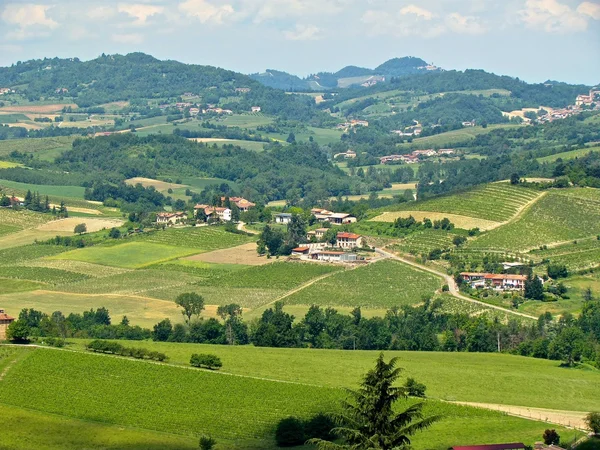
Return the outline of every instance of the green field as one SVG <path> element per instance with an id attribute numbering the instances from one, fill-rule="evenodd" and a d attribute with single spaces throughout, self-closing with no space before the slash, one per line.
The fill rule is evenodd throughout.
<path id="1" fill-rule="evenodd" d="M 271 117 L 266 116 L 261 113 L 235 114 L 223 116 L 217 120 L 213 119 L 209 122 L 221 125 L 225 125 L 229 127 L 252 128 L 256 128 L 257 126 L 268 125 L 270 124 L 275 120 Z"/>
<path id="2" fill-rule="evenodd" d="M 354 386 L 363 372 L 372 366 L 377 352 L 355 352 L 189 345 L 149 344 L 153 348 L 165 347 L 173 359 L 186 363 L 190 353 L 207 350 L 220 354 L 226 372 L 244 372 L 234 376 L 104 356 L 48 350 L 9 350 L 3 361 L 0 354 L 0 369 L 13 362 L 0 384 L 0 410 L 9 414 L 12 423 L 17 423 L 14 416 L 33 419 L 21 422 L 4 437 L 8 441 L 46 421 L 72 424 L 76 420 L 81 427 L 80 436 L 90 436 L 91 448 L 101 448 L 95 441 L 108 438 L 93 435 L 93 431 L 104 431 L 113 425 L 121 426 L 113 439 L 125 439 L 129 448 L 143 448 L 138 440 L 155 442 L 158 432 L 164 433 L 165 448 L 174 448 L 176 440 L 192 439 L 202 433 L 209 433 L 219 441 L 218 449 L 274 449 L 272 437 L 276 421 L 288 415 L 306 417 L 314 412 L 335 410 L 345 393 L 337 387 Z M 388 352 L 387 357 L 398 354 L 406 374 L 426 383 L 433 394 L 433 385 L 441 385 L 464 392 L 470 398 L 481 396 L 508 399 L 526 398 L 527 406 L 545 399 L 555 406 L 562 399 L 564 408 L 583 398 L 580 408 L 589 404 L 598 374 L 552 368 L 549 361 L 497 355 Z M 505 440 L 531 443 L 538 440 L 547 424 L 508 416 L 500 413 L 430 400 L 425 409 L 425 414 L 441 414 L 444 419 L 426 432 L 415 436 L 412 443 L 416 450 L 434 449 L 441 450 L 457 444 L 489 443 Z M 77 448 L 77 440 L 68 426 L 63 448 Z M 566 443 L 581 435 L 553 425 Z M 558 378 L 562 383 L 557 397 L 546 395 Z M 429 378 L 423 379 L 412 360 L 414 355 Z M 311 384 L 281 383 L 292 377 Z M 496 382 L 490 385 L 483 380 L 492 376 Z M 51 444 L 55 434 L 44 434 Z M 257 379 L 258 374 L 266 374 L 268 379 Z M 573 387 L 578 395 L 569 397 Z"/>
<path id="3" fill-rule="evenodd" d="M 55 218 L 52 215 L 33 212 L 26 210 L 15 210 L 8 208 L 0 208 L 0 226 L 12 228 L 12 232 L 19 230 L 37 227 Z"/>
<path id="4" fill-rule="evenodd" d="M 416 148 L 433 148 L 431 147 L 443 148 L 450 147 L 457 144 L 475 139 L 475 137 L 482 134 L 486 134 L 495 129 L 507 129 L 519 127 L 521 125 L 503 124 L 495 124 L 484 128 L 479 126 L 459 129 L 442 133 L 436 135 L 413 139 L 412 143 L 406 143 L 397 145 L 401 148 L 411 149 Z"/>
<path id="5" fill-rule="evenodd" d="M 575 241 L 545 250 L 534 250 L 528 254 L 534 256 L 537 261 L 548 259 L 552 262 L 558 264 L 565 264 L 570 271 L 582 270 L 600 265 L 600 241 L 596 237 L 591 239 Z"/>
<path id="6" fill-rule="evenodd" d="M 403 204 L 384 208 L 386 211 L 403 210 L 427 211 L 454 214 L 500 222 L 508 220 L 516 214 L 520 208 L 540 195 L 537 191 L 514 186 L 507 183 L 494 183 L 475 188 L 462 193 L 442 196 L 420 202 Z"/>
<path id="7" fill-rule="evenodd" d="M 250 242 L 255 241 L 256 237 L 226 232 L 222 227 L 212 226 L 204 227 L 192 227 L 176 229 L 167 229 L 163 231 L 158 231 L 142 235 L 138 239 L 143 242 L 167 245 L 171 246 L 201 249 L 195 253 L 202 251 L 209 251 L 241 245 Z"/>
<path id="8" fill-rule="evenodd" d="M 0 159 L 0 169 L 8 168 L 21 167 L 22 167 L 22 164 L 12 162 L 8 161 L 1 161 Z"/>
<path id="9" fill-rule="evenodd" d="M 503 249 L 511 251 L 531 249 L 543 245 L 589 237 L 600 233 L 600 202 L 586 198 L 577 197 L 573 195 L 565 195 L 558 191 L 551 191 L 537 202 L 514 222 L 488 232 L 469 242 L 467 247 L 473 249 Z"/>
<path id="10" fill-rule="evenodd" d="M 44 285 L 33 281 L 23 280 L 8 278 L 0 278 L 0 291 L 1 295 L 10 294 L 18 292 L 23 292 L 35 290 L 40 288 Z"/>
<path id="11" fill-rule="evenodd" d="M 393 248 L 402 252 L 416 255 L 427 254 L 435 249 L 448 249 L 453 247 L 452 241 L 455 235 L 442 230 L 429 229 L 421 232 L 413 233 L 404 238 L 397 244 L 393 245 Z"/>
<path id="12" fill-rule="evenodd" d="M 286 298 L 285 302 L 291 304 L 334 306 L 344 306 L 374 308 L 385 308 L 407 304 L 411 305 L 419 303 L 423 296 L 432 295 L 441 285 L 440 279 L 428 273 L 414 269 L 407 265 L 394 261 L 381 261 L 349 271 L 335 274 L 316 283 Z"/>
<path id="13" fill-rule="evenodd" d="M 141 268 L 153 264 L 200 252 L 199 249 L 181 247 L 177 247 L 147 242 L 132 242 L 113 246 L 105 247 L 97 246 L 74 250 L 51 257 L 53 259 L 63 259 L 80 261 L 103 265 L 113 266 L 125 268 Z"/>
<path id="14" fill-rule="evenodd" d="M 11 114 L 0 114 L 0 124 L 13 124 L 23 122 L 31 122 L 31 119 L 25 115 L 20 113 L 13 113 Z"/>
<path id="15" fill-rule="evenodd" d="M 33 192 L 38 192 L 43 196 L 45 195 L 64 198 L 72 198 L 83 199 L 85 190 L 85 187 L 75 186 L 65 186 L 43 185 L 30 184 L 0 179 L 0 187 L 4 187 L 7 192 L 11 192 L 12 189 L 22 192 L 29 190 Z"/>
<path id="16" fill-rule="evenodd" d="M 575 150 L 559 153 L 540 158 L 537 158 L 538 162 L 543 163 L 550 163 L 554 162 L 558 159 L 567 160 L 578 158 L 586 155 L 593 151 L 597 152 L 600 151 L 600 147 L 591 147 Z"/>

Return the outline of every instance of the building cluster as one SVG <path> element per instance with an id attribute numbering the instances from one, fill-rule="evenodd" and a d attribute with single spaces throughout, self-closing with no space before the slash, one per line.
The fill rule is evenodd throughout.
<path id="1" fill-rule="evenodd" d="M 369 79 L 362 83 L 361 84 L 362 87 L 371 87 L 379 83 L 381 83 L 385 82 L 386 78 L 383 76 L 371 76 Z"/>
<path id="2" fill-rule="evenodd" d="M 328 222 L 334 225 L 343 225 L 352 223 L 356 223 L 357 219 L 349 214 L 345 213 L 337 213 L 323 209 L 318 208 L 314 208 L 310 211 L 315 217 L 317 221 L 322 222 Z M 281 224 L 287 224 L 291 222 L 293 214 L 287 213 L 280 213 L 275 215 L 275 222 Z"/>
<path id="3" fill-rule="evenodd" d="M 358 255 L 351 251 L 364 246 L 364 238 L 358 234 L 347 232 L 338 232 L 336 236 L 336 242 L 332 245 L 326 242 L 309 243 L 293 249 L 291 255 L 298 256 L 304 260 L 308 260 L 328 262 L 350 262 L 357 261 Z M 312 230 L 317 233 L 309 232 L 306 237 L 310 239 L 316 235 L 323 238 L 328 229 Z"/>
<path id="4" fill-rule="evenodd" d="M 198 204 L 193 207 L 196 218 L 201 210 L 207 218 L 225 222 L 228 222 L 232 220 L 232 209 L 226 206 L 214 206 L 203 204 Z M 156 223 L 160 225 L 165 225 L 169 226 L 183 224 L 186 222 L 189 216 L 186 212 L 162 212 L 157 214 Z M 256 204 L 241 197 L 230 197 L 229 201 L 231 205 L 236 205 L 240 212 L 246 212 L 251 208 L 256 206 Z M 223 205 L 227 202 L 227 197 L 221 197 L 221 201 Z"/>
<path id="5" fill-rule="evenodd" d="M 334 159 L 342 158 L 345 159 L 352 159 L 356 158 L 357 155 L 355 151 L 350 149 L 345 152 L 338 153 L 333 156 Z"/>
<path id="6" fill-rule="evenodd" d="M 15 92 L 13 89 L 9 88 L 0 88 L 0 95 L 8 94 L 12 93 L 16 93 Z"/>
<path id="7" fill-rule="evenodd" d="M 411 164 L 418 163 L 421 159 L 436 156 L 449 156 L 454 154 L 456 152 L 452 149 L 442 149 L 438 150 L 428 149 L 426 150 L 416 150 L 409 154 L 401 155 L 400 154 L 394 155 L 390 155 L 384 156 L 379 158 L 381 164 L 386 164 L 392 162 L 397 162 L 399 161 L 407 164 Z"/>
<path id="8" fill-rule="evenodd" d="M 470 285 L 474 289 L 492 289 L 501 291 L 514 290 L 524 291 L 525 283 L 527 278 L 525 275 L 511 274 L 501 274 L 464 272 L 460 274 L 462 279 Z"/>
<path id="9" fill-rule="evenodd" d="M 362 127 L 367 127 L 369 126 L 369 122 L 365 120 L 357 120 L 353 119 L 348 122 L 345 122 L 337 125 L 336 128 L 341 130 L 346 131 L 351 128 Z"/>
<path id="10" fill-rule="evenodd" d="M 406 127 L 402 130 L 394 130 L 391 132 L 401 137 L 417 137 L 421 135 L 423 128 L 421 124 L 418 121 L 414 120 L 413 121 L 415 124 L 411 126 L 407 127 Z"/>

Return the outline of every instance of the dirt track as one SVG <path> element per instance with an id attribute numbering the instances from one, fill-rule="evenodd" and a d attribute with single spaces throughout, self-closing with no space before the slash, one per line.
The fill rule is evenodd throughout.
<path id="1" fill-rule="evenodd" d="M 584 419 L 587 414 L 586 412 L 557 410 L 538 408 L 518 406 L 494 404 L 465 402 L 452 402 L 452 403 L 504 412 L 510 415 L 531 419 L 583 430 L 586 430 Z"/>

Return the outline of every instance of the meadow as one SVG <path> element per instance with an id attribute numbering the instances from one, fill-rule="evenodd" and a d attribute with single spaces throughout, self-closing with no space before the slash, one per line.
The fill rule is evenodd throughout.
<path id="1" fill-rule="evenodd" d="M 66 150 L 71 148 L 73 142 L 75 137 L 71 136 L 67 137 L 35 138 L 29 139 L 17 139 L 0 141 L 0 157 L 7 156 L 13 151 L 17 151 L 23 153 L 32 153 L 37 157 L 43 160 L 52 160 Z"/>
<path id="2" fill-rule="evenodd" d="M 419 303 L 423 296 L 430 296 L 441 287 L 441 280 L 431 274 L 414 269 L 407 265 L 394 261 L 388 260 L 371 264 L 349 271 L 338 273 L 319 281 L 304 289 L 286 298 L 285 303 L 293 304 L 332 306 L 359 306 L 367 308 L 384 308 L 406 304 L 411 305 Z"/>
<path id="3" fill-rule="evenodd" d="M 138 236 L 138 242 L 150 243 L 179 247 L 199 249 L 196 253 L 205 252 L 241 245 L 256 240 L 256 237 L 226 232 L 222 227 L 212 226 L 206 226 L 202 227 L 174 228 L 147 233 Z"/>
<path id="4" fill-rule="evenodd" d="M 398 144 L 398 147 L 405 149 L 442 148 L 450 147 L 463 142 L 475 139 L 475 137 L 482 134 L 486 134 L 493 130 L 498 129 L 516 128 L 520 125 L 504 124 L 494 124 L 484 128 L 480 126 L 465 128 L 446 132 L 435 135 L 413 139 L 412 143 L 408 143 Z"/>
<path id="5" fill-rule="evenodd" d="M 97 264 L 104 265 L 135 269 L 184 256 L 200 252 L 202 250 L 189 247 L 178 247 L 167 245 L 148 242 L 130 242 L 122 244 L 107 246 L 96 246 L 74 250 L 51 257 L 52 259 L 67 260 L 73 260 Z"/>
<path id="6" fill-rule="evenodd" d="M 6 359 L 17 362 L 6 372 L 0 386 L 1 409 L 20 416 L 23 410 L 62 420 L 76 420 L 83 425 L 84 435 L 91 426 L 109 427 L 117 424 L 123 427 L 120 431 L 131 439 L 150 439 L 154 432 L 166 432 L 165 440 L 168 444 L 177 435 L 191 438 L 203 433 L 209 433 L 219 441 L 218 449 L 274 449 L 273 434 L 275 422 L 288 415 L 306 417 L 318 411 L 333 411 L 345 394 L 337 387 L 354 386 L 364 371 L 372 365 L 377 352 L 343 352 L 323 351 L 221 347 L 225 353 L 237 352 L 237 358 L 222 357 L 226 364 L 245 365 L 244 373 L 237 376 L 104 356 L 49 350 L 21 350 Z M 491 442 L 506 440 L 532 442 L 538 440 L 547 424 L 508 416 L 501 413 L 429 400 L 425 408 L 425 415 L 441 414 L 444 419 L 425 433 L 414 437 L 414 449 L 445 449 L 452 445 Z M 441 374 L 451 373 L 459 385 L 470 386 L 473 365 L 478 366 L 478 361 L 462 362 L 460 370 L 449 371 L 447 361 L 436 361 L 438 354 L 432 354 L 435 367 L 441 369 Z M 280 378 L 272 381 L 254 378 L 257 369 L 295 376 L 294 366 L 311 384 L 286 383 Z M 501 365 L 510 374 L 505 381 L 512 383 L 513 370 L 531 360 L 519 357 L 521 364 Z M 582 434 L 554 426 L 567 443 Z M 218 348 L 213 346 L 182 346 L 181 359 L 184 352 Z M 487 391 L 481 382 L 489 372 L 477 372 L 476 385 Z M 539 381 L 539 376 L 518 371 L 521 379 L 533 375 L 534 381 Z M 582 380 L 579 372 L 574 380 L 561 379 L 575 384 Z M 401 365 L 407 367 L 406 376 L 416 375 L 402 360 Z M 27 422 L 18 429 L 36 426 Z M 132 429 L 141 434 L 134 437 L 129 434 Z M 317 380 L 327 380 L 327 385 L 319 385 Z M 470 368 L 465 380 L 464 367 Z M 240 352 L 253 350 L 243 357 Z M 27 384 L 21 381 L 27 373 Z M 424 368 L 430 364 L 423 358 Z M 491 390 L 496 391 L 502 387 L 494 386 Z"/>
<path id="7" fill-rule="evenodd" d="M 503 249 L 512 251 L 533 249 L 542 245 L 569 241 L 596 235 L 600 233 L 600 202 L 586 198 L 563 194 L 559 191 L 551 191 L 530 207 L 523 215 L 513 222 L 488 232 L 469 242 L 466 246 L 471 249 Z"/>
<path id="8" fill-rule="evenodd" d="M 461 193 L 442 196 L 420 202 L 405 204 L 394 207 L 385 207 L 387 212 L 395 210 L 427 211 L 453 214 L 497 222 L 504 222 L 513 217 L 523 206 L 537 198 L 541 194 L 532 190 L 511 185 L 507 183 L 494 183 L 475 188 Z"/>
<path id="9" fill-rule="evenodd" d="M 578 158 L 586 155 L 593 151 L 600 151 L 600 147 L 589 147 L 587 148 L 579 149 L 550 155 L 545 157 L 537 158 L 538 162 L 543 163 L 550 163 L 554 162 L 558 159 L 567 160 Z"/>
<path id="10" fill-rule="evenodd" d="M 39 192 L 42 197 L 46 195 L 61 198 L 72 198 L 83 199 L 85 190 L 85 187 L 75 186 L 64 186 L 44 185 L 30 184 L 0 179 L 0 186 L 4 188 L 8 192 L 12 192 L 11 189 L 21 192 L 31 191 L 32 192 Z"/>

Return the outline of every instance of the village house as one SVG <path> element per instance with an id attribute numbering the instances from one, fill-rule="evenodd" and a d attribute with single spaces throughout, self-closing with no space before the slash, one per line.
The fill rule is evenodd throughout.
<path id="1" fill-rule="evenodd" d="M 364 120 L 358 120 L 352 119 L 354 120 L 350 120 L 350 126 L 353 127 L 360 126 L 367 127 L 369 126 L 369 122 Z"/>
<path id="2" fill-rule="evenodd" d="M 357 155 L 355 151 L 351 150 L 348 150 L 345 152 L 338 153 L 333 156 L 334 159 L 339 159 L 337 158 L 341 157 L 345 159 L 352 159 L 356 158 Z"/>
<path id="3" fill-rule="evenodd" d="M 212 206 L 201 204 L 197 204 L 194 208 L 197 216 L 198 210 L 203 210 L 206 217 L 228 222 L 232 220 L 232 212 L 230 208 Z"/>
<path id="4" fill-rule="evenodd" d="M 363 237 L 358 234 L 346 232 L 338 232 L 336 238 L 336 246 L 340 248 L 347 249 L 351 249 L 363 246 Z"/>
<path id="5" fill-rule="evenodd" d="M 158 224 L 175 225 L 184 222 L 188 217 L 187 213 L 183 212 L 165 212 L 161 213 L 157 213 L 156 222 Z"/>
<path id="6" fill-rule="evenodd" d="M 275 215 L 275 222 L 281 224 L 288 224 L 290 223 L 292 218 L 292 214 L 286 213 L 280 213 Z"/>
<path id="7" fill-rule="evenodd" d="M 578 95 L 576 98 L 575 105 L 579 107 L 582 106 L 589 106 L 593 103 L 594 103 L 596 95 L 600 93 L 600 91 L 590 90 L 588 95 Z"/>
<path id="8" fill-rule="evenodd" d="M 252 106 L 251 108 L 251 112 L 253 113 L 257 113 L 261 112 L 261 107 L 259 106 Z"/>
<path id="9" fill-rule="evenodd" d="M 320 240 L 324 237 L 328 230 L 327 228 L 317 228 L 319 229 L 312 230 L 307 232 L 307 238 L 309 241 L 313 237 L 318 240 Z"/>
<path id="10" fill-rule="evenodd" d="M 178 102 L 180 103 L 176 103 L 176 107 L 181 110 L 188 108 L 192 106 L 192 103 L 186 102 Z"/>
<path id="11" fill-rule="evenodd" d="M 55 91 L 56 94 L 62 94 L 67 93 L 70 91 L 66 88 L 57 88 Z"/>
<path id="12" fill-rule="evenodd" d="M 465 127 L 474 127 L 476 125 L 474 120 L 472 121 L 470 121 L 462 122 L 462 126 Z"/>
<path id="13" fill-rule="evenodd" d="M 439 155 L 451 155 L 455 153 L 456 152 L 452 149 L 441 149 L 437 151 L 438 156 Z"/>
<path id="14" fill-rule="evenodd" d="M 320 261 L 333 262 L 351 262 L 357 260 L 357 254 L 340 251 L 318 251 L 310 255 L 311 259 Z"/>
<path id="15" fill-rule="evenodd" d="M 6 340 L 6 332 L 8 327 L 11 323 L 15 321 L 15 318 L 11 317 L 6 314 L 4 309 L 0 309 L 0 341 Z"/>
<path id="16" fill-rule="evenodd" d="M 200 113 L 200 109 L 194 107 L 189 109 L 189 112 L 191 116 L 196 116 Z"/>
<path id="17" fill-rule="evenodd" d="M 428 149 L 424 150 L 416 150 L 412 152 L 412 155 L 417 157 L 421 156 L 425 157 L 429 157 L 437 155 L 437 153 L 435 150 L 431 149 Z"/>
<path id="18" fill-rule="evenodd" d="M 345 224 L 354 223 L 358 220 L 357 219 L 349 214 L 345 213 L 334 213 L 330 215 L 325 219 L 334 225 L 341 225 Z"/>
<path id="19" fill-rule="evenodd" d="M 403 162 L 407 164 L 411 164 L 418 163 L 419 161 L 419 157 L 412 154 L 408 155 L 390 155 L 382 157 L 380 157 L 380 163 L 382 164 L 386 164 L 390 162 L 402 161 Z"/>
<path id="20" fill-rule="evenodd" d="M 479 273 L 464 272 L 460 274 L 464 281 L 468 282 L 473 289 L 482 288 L 491 288 L 497 290 L 523 290 L 525 286 L 525 282 L 527 278 L 525 275 L 503 274 Z"/>
<path id="21" fill-rule="evenodd" d="M 235 204 L 239 209 L 240 211 L 245 212 L 246 212 L 251 208 L 256 206 L 256 204 L 245 199 L 246 198 L 238 197 L 230 197 L 229 199 L 231 204 Z M 221 202 L 225 202 L 226 201 L 226 197 L 221 197 Z"/>
<path id="22" fill-rule="evenodd" d="M 0 88 L 0 95 L 8 94 L 10 93 L 14 93 L 15 91 L 9 88 Z"/>
<path id="23" fill-rule="evenodd" d="M 247 93 L 251 91 L 251 88 L 243 87 L 239 88 L 235 88 L 235 92 L 240 93 Z"/>

